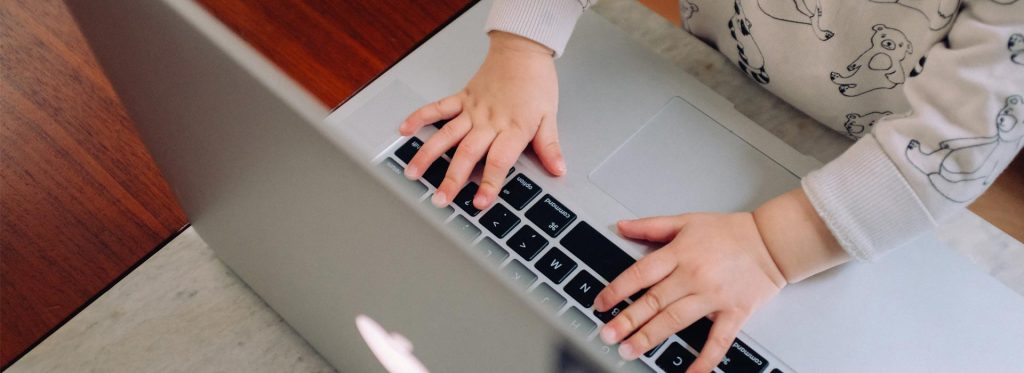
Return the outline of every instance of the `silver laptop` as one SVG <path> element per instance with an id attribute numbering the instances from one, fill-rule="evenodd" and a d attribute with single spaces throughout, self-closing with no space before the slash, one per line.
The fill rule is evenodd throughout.
<path id="1" fill-rule="evenodd" d="M 481 30 L 490 3 L 478 3 L 331 113 L 197 5 L 186 1 L 68 1 L 77 20 L 198 232 L 225 263 L 340 371 L 518 372 L 615 370 L 676 371 L 702 346 L 709 322 L 702 320 L 628 365 L 594 337 L 606 318 L 589 308 L 595 292 L 650 248 L 619 238 L 611 228 L 616 220 L 657 214 L 748 209 L 799 184 L 799 176 L 818 166 L 733 110 L 733 104 L 632 41 L 594 13 L 583 16 L 559 68 L 561 96 L 559 122 L 569 173 L 560 179 L 547 176 L 531 154 L 520 158 L 493 208 L 480 212 L 456 201 L 451 208 L 436 209 L 427 202 L 447 164 L 443 158 L 420 181 L 408 181 L 399 175 L 413 152 L 436 130 L 430 127 L 408 139 L 397 134 L 397 125 L 413 108 L 460 89 L 482 59 L 487 41 Z M 718 369 L 726 372 L 1024 371 L 1019 358 L 1024 345 L 1024 300 L 928 235 L 874 264 L 849 264 L 789 287 L 752 317 Z"/>

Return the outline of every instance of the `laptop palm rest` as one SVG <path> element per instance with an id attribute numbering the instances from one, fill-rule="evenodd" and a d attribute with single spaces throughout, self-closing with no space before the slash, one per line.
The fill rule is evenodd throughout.
<path id="1" fill-rule="evenodd" d="M 750 210 L 771 198 L 799 186 L 799 179 L 785 168 L 750 145 L 691 104 L 678 97 L 673 97 L 648 122 L 629 138 L 589 175 L 590 180 L 607 194 L 638 216 L 667 215 L 699 211 L 717 211 L 724 212 Z"/>

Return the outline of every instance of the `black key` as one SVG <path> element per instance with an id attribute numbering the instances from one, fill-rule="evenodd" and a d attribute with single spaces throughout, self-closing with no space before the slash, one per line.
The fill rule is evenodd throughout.
<path id="1" fill-rule="evenodd" d="M 678 372 L 683 373 L 696 360 L 696 356 L 692 353 L 684 348 L 681 344 L 673 342 L 664 351 L 655 362 L 661 369 L 668 373 Z"/>
<path id="2" fill-rule="evenodd" d="M 556 237 L 570 224 L 576 219 L 576 214 L 571 211 L 550 195 L 544 195 L 538 203 L 537 203 L 526 212 L 526 217 L 535 224 L 543 231 L 551 237 Z"/>
<path id="3" fill-rule="evenodd" d="M 650 350 L 643 354 L 647 357 L 649 358 L 653 358 L 653 357 L 657 352 L 665 343 L 664 341 L 663 341 Z"/>
<path id="4" fill-rule="evenodd" d="M 416 137 L 410 137 L 409 140 L 395 151 L 395 156 L 402 160 L 406 164 L 408 164 L 424 143 Z"/>
<path id="5" fill-rule="evenodd" d="M 768 362 L 759 354 L 739 339 L 735 339 L 732 345 L 718 366 L 723 372 L 730 373 L 759 373 L 768 367 Z"/>
<path id="6" fill-rule="evenodd" d="M 521 211 L 527 204 L 539 195 L 542 189 L 531 180 L 521 173 L 514 177 L 507 183 L 499 193 L 500 196 L 514 208 Z"/>
<path id="7" fill-rule="evenodd" d="M 439 187 L 444 178 L 449 166 L 449 162 L 441 158 L 439 158 L 433 162 L 423 174 L 423 178 L 436 188 Z"/>
<path id="8" fill-rule="evenodd" d="M 509 176 L 511 176 L 516 170 L 517 169 L 513 166 L 512 168 L 511 166 L 507 173 L 506 178 Z"/>
<path id="9" fill-rule="evenodd" d="M 502 204 L 496 204 L 480 218 L 480 224 L 496 236 L 503 239 L 513 228 L 519 224 L 521 220 Z"/>
<path id="10" fill-rule="evenodd" d="M 621 302 L 605 312 L 599 312 L 595 310 L 594 314 L 598 319 L 607 324 L 609 322 L 623 310 L 629 305 L 624 302 Z"/>
<path id="11" fill-rule="evenodd" d="M 636 301 L 645 294 L 650 289 L 648 288 L 644 288 L 639 291 L 631 296 L 630 297 L 631 300 L 635 302 Z"/>
<path id="12" fill-rule="evenodd" d="M 479 209 L 475 208 L 472 201 L 478 190 L 478 183 L 470 182 L 460 190 L 453 200 L 453 204 L 457 205 L 461 209 L 471 216 L 476 216 L 480 211 Z"/>
<path id="13" fill-rule="evenodd" d="M 606 280 L 611 281 L 636 261 L 586 222 L 579 222 L 561 241 L 562 245 L 594 270 Z"/>
<path id="14" fill-rule="evenodd" d="M 564 288 L 567 293 L 586 308 L 590 308 L 597 294 L 603 289 L 604 285 L 592 275 L 588 272 L 584 270 L 579 272 L 570 282 L 566 284 Z"/>
<path id="15" fill-rule="evenodd" d="M 676 334 L 695 350 L 698 351 L 702 350 L 706 342 L 712 326 L 712 320 L 705 318 L 702 318 Z"/>
<path id="16" fill-rule="evenodd" d="M 783 373 L 780 369 L 776 368 L 775 368 L 770 372 L 773 373 Z"/>
<path id="17" fill-rule="evenodd" d="M 509 238 L 506 245 L 528 261 L 533 259 L 543 248 L 547 246 L 548 241 L 532 228 L 526 224 Z"/>
<path id="18" fill-rule="evenodd" d="M 556 284 L 560 284 L 577 266 L 576 262 L 570 258 L 556 247 L 548 251 L 535 265 L 538 270 Z"/>
<path id="19" fill-rule="evenodd" d="M 447 150 L 444 154 L 448 156 L 450 158 L 448 159 L 453 159 L 456 151 L 457 151 L 457 145 Z"/>
<path id="20" fill-rule="evenodd" d="M 440 129 L 447 123 L 450 121 L 447 119 L 442 119 L 432 124 L 435 128 Z"/>

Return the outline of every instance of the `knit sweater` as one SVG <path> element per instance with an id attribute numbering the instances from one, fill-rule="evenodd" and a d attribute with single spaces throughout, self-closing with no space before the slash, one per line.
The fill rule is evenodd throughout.
<path id="1" fill-rule="evenodd" d="M 962 210 L 989 187 L 1024 144 L 1024 0 L 680 0 L 684 28 L 720 51 L 753 80 L 823 124 L 857 141 L 845 153 L 802 179 L 802 187 L 820 216 L 845 250 L 856 259 L 871 260 L 929 230 Z M 529 38 L 554 50 L 556 58 L 562 54 L 580 14 L 595 1 L 583 0 L 497 0 L 491 10 L 485 31 L 499 30 Z"/>

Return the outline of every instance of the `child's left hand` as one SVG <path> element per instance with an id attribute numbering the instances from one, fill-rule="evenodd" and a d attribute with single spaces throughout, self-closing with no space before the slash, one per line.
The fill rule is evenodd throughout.
<path id="1" fill-rule="evenodd" d="M 752 212 L 727 214 L 699 213 L 618 222 L 618 230 L 625 237 L 668 244 L 638 261 L 610 283 L 595 299 L 595 309 L 605 311 L 644 288 L 650 288 L 647 293 L 620 313 L 601 330 L 600 337 L 608 344 L 618 343 L 630 335 L 620 346 L 619 353 L 625 359 L 634 359 L 702 317 L 709 316 L 714 320 L 709 339 L 688 372 L 710 372 L 721 361 L 741 327 L 754 310 L 776 295 L 788 282 L 773 260 L 755 223 Z"/>

